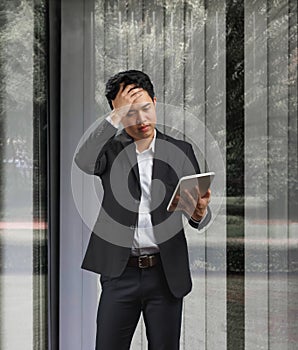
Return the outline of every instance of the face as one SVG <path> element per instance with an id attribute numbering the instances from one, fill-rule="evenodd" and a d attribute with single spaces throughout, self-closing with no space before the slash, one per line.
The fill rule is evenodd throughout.
<path id="1" fill-rule="evenodd" d="M 122 123 L 127 133 L 136 141 L 148 138 L 150 139 L 154 137 L 154 131 L 156 123 L 156 97 L 152 100 L 147 91 L 144 91 L 142 95 L 136 99 L 135 98 L 134 104 L 132 104 L 126 116 L 122 118 Z"/>

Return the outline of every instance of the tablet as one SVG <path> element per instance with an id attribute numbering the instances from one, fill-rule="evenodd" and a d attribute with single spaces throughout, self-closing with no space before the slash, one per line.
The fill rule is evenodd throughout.
<path id="1" fill-rule="evenodd" d="M 195 188 L 198 184 L 200 191 L 202 197 L 206 193 L 210 186 L 215 174 L 214 172 L 207 172 L 209 173 L 204 173 L 191 175 L 189 176 L 185 176 L 181 178 L 180 179 L 175 189 L 167 207 L 167 211 L 169 211 L 170 206 L 176 195 L 180 193 L 180 191 L 186 189 L 190 191 Z"/>

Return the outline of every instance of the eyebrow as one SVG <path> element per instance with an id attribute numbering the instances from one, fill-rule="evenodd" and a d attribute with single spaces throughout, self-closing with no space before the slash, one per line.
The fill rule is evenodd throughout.
<path id="1" fill-rule="evenodd" d="M 141 107 L 141 108 L 145 108 L 151 105 L 151 102 L 150 102 L 146 104 Z"/>

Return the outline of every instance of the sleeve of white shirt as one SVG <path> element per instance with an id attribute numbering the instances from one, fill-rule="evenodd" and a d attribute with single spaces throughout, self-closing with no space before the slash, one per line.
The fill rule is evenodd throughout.
<path id="1" fill-rule="evenodd" d="M 116 128 L 119 128 L 120 123 L 119 125 L 119 123 L 115 123 L 112 119 L 110 115 L 109 114 L 106 118 L 106 120 Z"/>

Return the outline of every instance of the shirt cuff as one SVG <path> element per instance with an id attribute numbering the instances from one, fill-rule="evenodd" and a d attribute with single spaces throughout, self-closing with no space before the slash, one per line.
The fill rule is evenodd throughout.
<path id="1" fill-rule="evenodd" d="M 119 123 L 115 123 L 112 119 L 110 115 L 109 114 L 106 118 L 107 121 L 116 128 L 119 128 L 120 123 L 119 125 Z"/>
<path id="2" fill-rule="evenodd" d="M 208 207 L 205 214 L 200 221 L 196 220 L 191 217 L 190 216 L 188 223 L 189 221 L 189 223 L 193 228 L 197 228 L 203 224 L 206 219 L 208 215 Z"/>
<path id="3" fill-rule="evenodd" d="M 195 223 L 197 224 L 202 223 L 207 216 L 208 211 L 207 209 L 204 215 L 201 220 L 196 220 L 191 217 L 190 216 L 190 220 L 191 220 Z"/>

